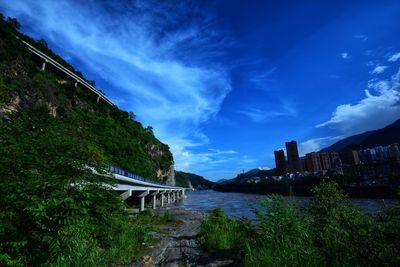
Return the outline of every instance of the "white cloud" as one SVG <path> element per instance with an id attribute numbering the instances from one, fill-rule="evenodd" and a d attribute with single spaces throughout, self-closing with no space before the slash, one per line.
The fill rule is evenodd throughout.
<path id="1" fill-rule="evenodd" d="M 288 116 L 293 117 L 297 115 L 297 113 L 295 109 L 288 104 L 284 104 L 282 108 L 282 110 L 274 111 L 267 111 L 256 108 L 248 108 L 241 110 L 237 110 L 237 113 L 244 115 L 254 122 L 257 123 L 263 123 L 269 120 L 273 119 L 277 117 L 283 117 Z"/>
<path id="2" fill-rule="evenodd" d="M 345 59 L 349 59 L 350 57 L 351 56 L 347 53 L 345 52 L 341 52 L 343 53 L 340 53 L 341 58 Z"/>
<path id="3" fill-rule="evenodd" d="M 378 65 L 369 73 L 374 74 L 380 74 L 384 72 L 388 67 L 389 66 L 384 66 Z"/>
<path id="4" fill-rule="evenodd" d="M 299 150 L 299 154 L 302 156 L 310 152 L 316 152 L 329 145 L 336 141 L 340 140 L 343 136 L 339 136 L 333 137 L 329 136 L 327 137 L 322 137 L 318 138 L 310 139 L 301 143 L 300 142 Z"/>
<path id="5" fill-rule="evenodd" d="M 389 57 L 388 61 L 391 62 L 395 62 L 400 59 L 400 52 L 398 52 L 393 54 Z"/>
<path id="6" fill-rule="evenodd" d="M 192 18 L 190 23 L 182 23 L 182 17 L 192 10 L 183 3 L 140 1 L 125 2 L 119 1 L 100 4 L 96 1 L 81 3 L 63 0 L 55 1 L 17 1 L 2 2 L 0 6 L 7 10 L 7 15 L 17 17 L 25 25 L 35 26 L 33 35 L 44 37 L 51 44 L 59 45 L 58 50 L 64 54 L 70 55 L 109 84 L 112 89 L 102 88 L 108 96 L 124 109 L 134 112 L 144 125 L 152 125 L 156 136 L 169 145 L 174 155 L 177 169 L 189 170 L 196 161 L 213 162 L 206 153 L 196 155 L 191 150 L 209 142 L 208 137 L 201 132 L 200 125 L 217 114 L 224 99 L 231 89 L 230 80 L 227 70 L 221 67 L 214 58 L 219 56 L 219 46 L 222 45 L 217 31 L 206 27 L 210 24 L 208 15 L 201 14 Z M 97 85 L 102 85 L 100 80 Z"/>
<path id="7" fill-rule="evenodd" d="M 225 154 L 229 155 L 233 154 L 237 154 L 239 152 L 232 150 L 228 150 L 224 151 L 217 149 L 209 148 L 208 150 L 214 153 L 219 154 Z"/>
<path id="8" fill-rule="evenodd" d="M 362 34 L 358 34 L 354 36 L 356 39 L 360 39 L 360 40 L 364 41 L 368 40 L 368 37 Z"/>
<path id="9" fill-rule="evenodd" d="M 344 104 L 337 107 L 335 112 L 333 112 L 331 119 L 323 123 L 316 125 L 317 128 L 323 127 L 327 127 L 338 130 L 346 136 L 359 133 L 366 131 L 383 127 L 391 123 L 400 117 L 400 68 L 397 73 L 387 80 L 381 80 L 373 79 L 368 82 L 368 89 L 365 90 L 365 97 L 356 104 Z"/>

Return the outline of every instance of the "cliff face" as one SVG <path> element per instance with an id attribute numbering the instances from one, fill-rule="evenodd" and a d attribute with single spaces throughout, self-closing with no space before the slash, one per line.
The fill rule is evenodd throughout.
<path id="1" fill-rule="evenodd" d="M 112 107 L 101 101 L 97 102 L 95 95 L 84 87 L 75 86 L 75 82 L 48 65 L 45 71 L 40 70 L 42 62 L 28 51 L 16 37 L 27 41 L 78 75 L 83 76 L 66 62 L 46 48 L 41 49 L 40 44 L 25 36 L 1 21 L 0 26 L 0 121 L 11 118 L 9 124 L 13 122 L 12 118 L 22 112 L 29 113 L 33 118 L 36 111 L 46 109 L 50 117 L 56 118 L 65 121 L 72 121 L 78 127 L 82 128 L 91 145 L 98 155 L 99 164 L 114 165 L 147 178 L 174 184 L 173 158 L 168 146 L 159 141 L 153 134 L 151 127 L 144 128 L 140 122 L 134 120 L 134 114 Z"/>

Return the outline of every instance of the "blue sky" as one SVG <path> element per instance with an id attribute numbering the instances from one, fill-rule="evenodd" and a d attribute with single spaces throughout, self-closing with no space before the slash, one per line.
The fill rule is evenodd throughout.
<path id="1" fill-rule="evenodd" d="M 92 80 L 122 109 L 134 112 L 143 124 L 153 126 L 155 135 L 170 146 L 174 156 L 176 169 L 193 172 L 212 180 L 231 178 L 243 170 L 274 167 L 273 150 L 283 148 L 285 141 L 297 140 L 301 154 L 320 149 L 346 136 L 385 126 L 400 117 L 400 2 L 396 0 L 358 1 L 235 1 L 231 0 L 185 1 L 50 1 L 13 0 L 0 2 L 0 11 L 7 16 L 16 17 L 21 23 L 23 32 L 37 39 L 44 38 L 51 48 Z"/>

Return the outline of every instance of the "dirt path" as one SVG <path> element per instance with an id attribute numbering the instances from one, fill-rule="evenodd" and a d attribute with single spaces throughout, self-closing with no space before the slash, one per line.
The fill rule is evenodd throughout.
<path id="1" fill-rule="evenodd" d="M 179 226 L 169 229 L 169 232 L 165 235 L 160 236 L 160 241 L 152 250 L 149 256 L 144 257 L 143 262 L 137 266 L 220 266 L 234 266 L 232 260 L 225 259 L 220 255 L 208 253 L 201 248 L 198 240 L 201 221 L 205 216 L 204 214 L 192 212 L 176 206 L 172 206 L 165 209 L 159 210 L 160 213 L 169 212 L 176 218 L 182 222 Z"/>

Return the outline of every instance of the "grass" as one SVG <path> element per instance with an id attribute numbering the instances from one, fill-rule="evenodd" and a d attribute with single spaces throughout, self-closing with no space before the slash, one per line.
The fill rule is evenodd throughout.
<path id="1" fill-rule="evenodd" d="M 379 215 L 363 215 L 358 208 L 352 205 L 346 195 L 340 191 L 334 182 L 325 182 L 313 189 L 314 196 L 309 205 L 303 209 L 301 209 L 285 200 L 280 196 L 272 196 L 260 202 L 260 208 L 253 211 L 258 219 L 255 226 L 248 221 L 232 219 L 225 215 L 221 209 L 211 211 L 209 217 L 202 222 L 200 236 L 201 245 L 210 252 L 221 251 L 227 256 L 244 266 L 400 266 L 400 235 L 396 228 L 400 222 L 400 205 Z"/>

